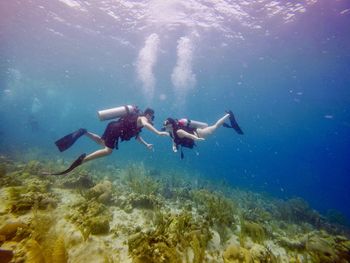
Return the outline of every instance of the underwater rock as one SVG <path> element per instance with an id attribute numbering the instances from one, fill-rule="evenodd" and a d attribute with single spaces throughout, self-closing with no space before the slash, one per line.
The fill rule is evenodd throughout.
<path id="1" fill-rule="evenodd" d="M 290 258 L 287 253 L 286 249 L 283 249 L 285 248 L 279 246 L 272 241 L 270 240 L 268 240 L 264 242 L 264 244 L 266 248 L 269 252 L 271 256 L 272 257 L 279 260 L 275 261 L 275 262 L 282 263 L 291 263 Z M 298 262 L 304 262 L 302 261 L 295 261 Z"/>
<path id="2" fill-rule="evenodd" d="M 61 183 L 64 188 L 70 188 L 68 189 L 77 188 L 90 188 L 94 186 L 95 185 L 92 179 L 89 175 L 85 174 L 80 174 L 77 176 L 70 177 L 70 176 L 64 178 L 62 183 Z"/>
<path id="3" fill-rule="evenodd" d="M 10 222 L 6 222 L 0 229 L 0 241 L 10 240 L 15 236 L 17 232 L 20 228 L 25 229 L 29 227 L 21 221 L 8 221 Z"/>
<path id="4" fill-rule="evenodd" d="M 219 233 L 216 231 L 212 230 L 211 233 L 212 237 L 209 241 L 207 246 L 209 250 L 219 250 L 220 248 L 220 246 L 221 242 Z"/>
<path id="5" fill-rule="evenodd" d="M 100 183 L 99 183 L 92 188 L 87 191 L 86 195 L 87 199 L 95 199 L 104 204 L 106 204 L 110 203 L 112 195 L 112 183 L 109 181 L 104 181 Z"/>

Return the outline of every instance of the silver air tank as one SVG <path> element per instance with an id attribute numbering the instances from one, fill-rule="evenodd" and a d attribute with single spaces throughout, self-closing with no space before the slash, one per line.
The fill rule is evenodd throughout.
<path id="1" fill-rule="evenodd" d="M 108 120 L 121 117 L 126 115 L 127 113 L 136 111 L 136 107 L 131 105 L 124 105 L 126 106 L 122 106 L 109 109 L 102 110 L 98 111 L 98 116 L 101 121 Z"/>
<path id="2" fill-rule="evenodd" d="M 203 122 L 192 120 L 188 120 L 190 119 L 183 118 L 178 121 L 178 123 L 184 126 L 187 126 L 193 128 L 204 128 L 208 127 L 208 124 Z"/>

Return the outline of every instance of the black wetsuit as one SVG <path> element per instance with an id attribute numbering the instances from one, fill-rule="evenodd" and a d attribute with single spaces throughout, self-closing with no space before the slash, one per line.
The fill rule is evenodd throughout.
<path id="1" fill-rule="evenodd" d="M 107 126 L 102 137 L 106 146 L 109 148 L 113 149 L 114 147 L 118 150 L 118 144 L 119 138 L 123 141 L 127 141 L 131 139 L 132 137 L 136 137 L 141 131 L 143 127 L 137 127 L 137 120 L 140 115 L 138 114 L 130 114 L 126 116 L 119 119 L 120 120 L 110 122 Z"/>
<path id="2" fill-rule="evenodd" d="M 177 126 L 173 131 L 174 138 L 173 139 L 177 149 L 180 144 L 183 147 L 191 148 L 192 149 L 195 145 L 195 143 L 193 139 L 187 138 L 186 137 L 180 138 L 177 134 L 177 130 L 181 129 L 191 134 L 195 134 L 196 130 L 197 129 L 186 126 Z"/>

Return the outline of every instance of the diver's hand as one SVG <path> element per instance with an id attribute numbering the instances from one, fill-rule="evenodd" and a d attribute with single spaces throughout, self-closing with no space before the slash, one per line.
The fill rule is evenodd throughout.
<path id="1" fill-rule="evenodd" d="M 197 136 L 196 141 L 205 141 L 205 138 L 202 138 L 198 137 Z"/>
<path id="2" fill-rule="evenodd" d="M 158 134 L 158 135 L 163 136 L 169 136 L 169 133 L 164 131 L 160 131 Z"/>
<path id="3" fill-rule="evenodd" d="M 174 144 L 172 148 L 174 153 L 176 153 L 178 151 L 176 146 Z"/>
<path id="4" fill-rule="evenodd" d="M 145 146 L 149 149 L 147 150 L 153 150 L 154 148 L 153 149 L 153 144 L 148 144 Z"/>

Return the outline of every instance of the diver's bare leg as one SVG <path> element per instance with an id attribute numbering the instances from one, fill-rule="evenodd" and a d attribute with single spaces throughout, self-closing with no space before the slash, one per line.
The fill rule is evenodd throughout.
<path id="1" fill-rule="evenodd" d="M 91 160 L 106 156 L 112 153 L 113 149 L 112 149 L 108 147 L 103 148 L 105 149 L 101 149 L 94 152 L 86 156 L 83 161 L 84 163 Z"/>
<path id="2" fill-rule="evenodd" d="M 103 145 L 104 147 L 104 142 L 102 138 L 100 136 L 90 132 L 86 132 L 85 135 L 98 144 Z"/>
<path id="3" fill-rule="evenodd" d="M 203 128 L 199 128 L 196 130 L 199 137 L 204 138 L 205 138 L 210 135 L 214 133 L 216 129 L 217 129 L 223 125 L 225 121 L 229 118 L 229 116 L 231 115 L 227 114 L 226 115 L 219 119 L 214 125 Z"/>

